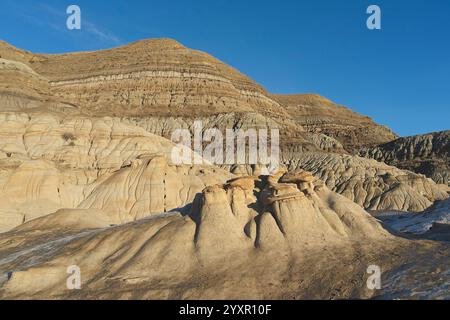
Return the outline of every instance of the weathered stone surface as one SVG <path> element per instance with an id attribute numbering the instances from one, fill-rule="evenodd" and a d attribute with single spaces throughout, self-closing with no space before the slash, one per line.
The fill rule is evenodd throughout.
<path id="1" fill-rule="evenodd" d="M 391 142 L 370 148 L 364 148 L 360 150 L 360 155 L 366 157 L 375 159 L 400 168 L 409 170 L 426 175 L 432 179 L 437 183 L 450 185 L 450 131 L 443 131 L 428 134 L 409 137 L 403 137 Z"/>
<path id="2" fill-rule="evenodd" d="M 194 199 L 206 186 L 220 183 L 228 179 L 231 175 L 217 168 L 205 166 L 171 166 L 164 156 L 146 156 L 138 158 L 140 165 L 123 168 L 114 173 L 97 185 L 87 197 L 76 207 L 103 210 L 111 220 L 118 224 L 141 219 L 150 215 L 173 211 L 185 212 L 189 210 L 185 206 L 189 205 Z"/>
<path id="3" fill-rule="evenodd" d="M 345 153 L 344 148 L 351 151 L 358 146 L 392 140 L 395 136 L 388 130 L 368 119 L 317 95 L 295 95 L 291 96 L 271 95 L 252 80 L 207 54 L 186 48 L 172 39 L 142 41 L 110 50 L 58 55 L 34 54 L 14 48 L 4 43 L 0 43 L 1 67 L 0 97 L 5 97 L 0 109 L 10 113 L 1 113 L 0 142 L 0 161 L 7 171 L 2 175 L 7 178 L 13 170 L 28 170 L 23 163 L 27 161 L 44 160 L 52 174 L 46 174 L 54 190 L 61 190 L 62 195 L 43 204 L 39 214 L 64 206 L 71 208 L 85 200 L 101 177 L 106 180 L 108 174 L 125 166 L 140 167 L 138 156 L 145 154 L 164 154 L 167 159 L 172 145 L 166 140 L 154 137 L 151 133 L 168 138 L 175 129 L 186 128 L 192 131 L 194 121 L 202 121 L 204 129 L 214 127 L 224 132 L 226 128 L 247 129 L 279 128 L 281 133 L 283 157 L 296 161 L 297 154 L 322 151 Z M 369 185 L 365 184 L 354 190 L 350 188 L 334 188 L 367 208 L 382 208 L 421 210 L 439 196 L 432 192 L 423 192 L 421 186 L 397 187 L 389 191 L 390 198 L 381 197 L 388 189 L 373 193 L 380 199 L 373 200 Z M 230 169 L 237 175 L 262 174 L 258 167 L 235 166 Z M 77 192 L 71 191 L 69 196 L 64 195 L 68 179 L 75 182 Z M 20 220 L 8 209 L 8 215 Z M 425 189 L 433 189 L 427 181 Z M 87 192 L 81 185 L 90 185 Z M 399 196 L 400 200 L 392 200 L 393 195 Z M 304 182 L 303 189 L 311 189 Z M 384 185 L 393 187 L 392 182 Z M 406 202 L 403 198 L 413 199 Z"/>
<path id="4" fill-rule="evenodd" d="M 206 187 L 196 200 L 189 215 L 184 217 L 176 213 L 158 215 L 115 227 L 103 227 L 109 220 L 97 224 L 98 229 L 86 230 L 96 225 L 87 220 L 90 213 L 95 218 L 93 210 L 83 217 L 81 211 L 63 213 L 59 212 L 27 223 L 13 231 L 0 237 L 0 269 L 8 268 L 11 275 L 0 289 L 1 298 L 30 297 L 68 297 L 72 294 L 99 298 L 114 297 L 124 298 L 125 292 L 148 292 L 139 298 L 166 298 L 175 296 L 212 298 L 216 297 L 263 297 L 267 283 L 281 281 L 280 275 L 287 280 L 297 279 L 301 272 L 291 266 L 308 265 L 304 258 L 317 252 L 339 252 L 340 258 L 353 254 L 364 254 L 355 245 L 363 240 L 375 245 L 382 243 L 396 243 L 396 239 L 382 229 L 378 222 L 360 207 L 349 200 L 326 189 L 307 195 L 291 184 L 266 184 L 259 200 L 260 189 L 256 188 L 249 194 L 239 187 L 229 188 L 232 183 L 240 180 L 233 180 L 227 184 Z M 72 230 L 85 229 L 82 233 L 68 234 L 57 240 L 53 239 L 46 247 L 46 254 L 33 261 L 13 258 L 14 253 L 8 255 L 11 244 L 27 241 L 23 236 L 28 230 L 36 230 L 32 238 L 34 243 L 45 243 L 52 232 L 64 226 L 61 220 L 65 217 L 73 221 L 75 217 L 80 217 L 78 226 L 72 221 Z M 75 293 L 66 289 L 67 265 L 78 265 L 82 271 L 84 287 Z M 291 290 L 278 285 L 269 291 L 276 296 Z M 222 291 L 227 281 L 233 281 L 233 291 Z M 158 283 L 164 283 L 165 291 L 156 290 Z M 316 269 L 326 268 L 326 264 L 315 264 Z M 263 200 L 264 194 L 273 198 L 270 202 Z M 244 283 L 236 283 L 233 279 L 237 275 Z M 220 275 L 221 281 L 213 281 L 214 275 Z M 249 277 L 242 277 L 242 272 L 249 273 Z M 191 282 L 195 285 L 179 285 Z M 150 286 L 153 290 L 141 290 Z M 261 177 L 264 182 L 268 177 Z M 99 214 L 104 211 L 94 211 Z"/>
<path id="5" fill-rule="evenodd" d="M 174 40 L 166 39 L 155 39 L 136 42 L 122 47 L 102 51 L 55 55 L 34 54 L 14 48 L 4 43 L 0 43 L 0 55 L 42 78 L 40 91 L 46 94 L 36 96 L 32 87 L 28 90 L 33 98 L 32 103 L 4 91 L 3 96 L 16 102 L 4 103 L 0 110 L 42 109 L 95 116 L 112 116 L 125 117 L 153 133 L 168 137 L 174 128 L 191 128 L 193 120 L 201 120 L 207 128 L 280 128 L 282 144 L 291 151 L 308 151 L 319 150 L 344 152 L 342 142 L 347 150 L 374 142 L 378 143 L 392 140 L 396 137 L 383 127 L 377 125 L 369 119 L 356 114 L 343 107 L 338 106 L 321 97 L 313 95 L 283 96 L 269 94 L 265 89 L 243 74 L 205 53 L 187 48 Z M 33 81 L 33 88 L 37 86 L 38 81 Z M 41 104 L 43 97 L 46 103 Z"/>
<path id="6" fill-rule="evenodd" d="M 433 201 L 447 199 L 449 188 L 444 185 L 438 185 L 424 176 L 390 166 L 380 162 L 355 156 L 323 153 L 300 153 L 289 159 L 284 159 L 286 166 L 291 170 L 299 168 L 311 172 L 317 178 L 323 180 L 330 189 L 354 201 L 369 210 L 397 210 L 419 212 L 432 205 Z"/>
<path id="7" fill-rule="evenodd" d="M 115 49 L 57 55 L 33 54 L 0 42 L 0 249 L 0 298 L 44 298 L 199 299 L 358 298 L 371 296 L 364 283 L 368 265 L 376 261 L 386 271 L 394 265 L 402 266 L 416 260 L 417 248 L 438 248 L 435 244 L 422 244 L 393 237 L 363 209 L 421 211 L 436 200 L 448 198 L 448 187 L 436 185 L 430 179 L 371 160 L 348 155 L 363 146 L 385 143 L 397 138 L 391 131 L 362 116 L 317 95 L 273 96 L 248 77 L 205 53 L 189 49 L 172 39 L 141 41 Z M 227 171 L 211 165 L 173 165 L 170 160 L 174 144 L 167 139 L 175 129 L 193 129 L 194 121 L 201 121 L 204 129 L 255 129 L 276 128 L 280 130 L 283 163 L 287 168 L 265 177 L 262 165 L 229 165 Z M 82 289 L 67 291 L 67 266 L 79 265 L 82 273 Z M 398 248 L 414 252 L 409 261 Z"/>
<path id="8" fill-rule="evenodd" d="M 312 94 L 301 94 L 297 95 L 271 95 L 274 99 L 284 106 L 295 122 L 309 132 L 326 135 L 339 141 L 347 151 L 353 152 L 363 146 L 383 143 L 391 141 L 397 137 L 389 128 L 379 125 L 372 121 L 369 117 L 358 114 L 343 106 L 338 105 L 327 99 L 318 95 Z"/>
<path id="9" fill-rule="evenodd" d="M 221 183 L 232 175 L 218 168 L 206 165 L 188 166 L 175 166 L 170 164 L 173 143 L 117 118 L 104 117 L 91 119 L 84 117 L 74 117 L 66 118 L 50 114 L 0 113 L 0 193 L 2 200 L 0 204 L 0 231 L 5 231 L 24 222 L 63 208 L 87 208 L 106 209 L 111 219 L 117 224 L 141 218 L 148 215 L 182 208 L 192 202 L 196 194 L 209 184 Z"/>

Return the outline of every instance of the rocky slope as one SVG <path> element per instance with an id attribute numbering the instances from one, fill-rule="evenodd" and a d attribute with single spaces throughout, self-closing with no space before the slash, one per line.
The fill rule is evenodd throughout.
<path id="1" fill-rule="evenodd" d="M 106 210 L 115 223 L 122 223 L 138 219 L 150 214 L 164 212 L 189 206 L 197 193 L 206 186 L 222 182 L 232 176 L 224 170 L 209 165 L 179 166 L 170 164 L 174 143 L 133 124 L 133 121 L 109 117 L 90 118 L 77 116 L 69 117 L 46 113 L 11 113 L 0 113 L 0 190 L 3 200 L 0 204 L 0 230 L 4 231 L 37 217 L 63 209 L 87 208 Z M 366 208 L 374 210 L 382 209 L 422 211 L 434 201 L 447 197 L 447 188 L 437 185 L 421 176 L 358 157 L 334 154 L 306 153 L 293 153 L 284 163 L 290 169 L 302 168 L 312 172 L 327 183 L 329 187 Z M 247 170 L 236 166 L 231 170 L 235 174 L 259 174 L 257 166 Z"/>
<path id="2" fill-rule="evenodd" d="M 446 199 L 450 190 L 447 185 L 437 185 L 432 180 L 420 175 L 375 161 L 355 156 L 330 153 L 305 153 L 291 155 L 283 161 L 290 170 L 299 168 L 309 171 L 318 178 L 324 181 L 329 188 L 343 195 L 359 204 L 368 210 L 395 210 L 415 212 L 420 212 L 432 205 L 434 201 Z"/>
<path id="3" fill-rule="evenodd" d="M 166 160 L 170 162 L 174 143 L 166 139 L 152 134 L 139 127 L 124 123 L 120 119 L 112 118 L 61 117 L 53 114 L 0 113 L 0 192 L 2 199 L 0 203 L 0 231 L 4 231 L 29 220 L 65 208 L 90 207 L 108 210 L 116 224 L 130 221 L 150 214 L 163 212 L 182 207 L 192 202 L 196 193 L 200 192 L 206 185 L 218 183 L 230 178 L 232 175 L 216 167 L 205 165 L 168 167 Z"/>
<path id="4" fill-rule="evenodd" d="M 321 97 L 308 95 L 288 96 L 272 95 L 254 81 L 218 60 L 205 53 L 187 48 L 174 40 L 166 39 L 156 39 L 136 42 L 126 46 L 95 52 L 85 52 L 57 55 L 34 54 L 14 48 L 7 44 L 0 42 L 0 56 L 15 63 L 23 64 L 43 79 L 44 93 L 51 90 L 51 97 L 45 96 L 46 104 L 36 103 L 35 81 L 29 81 L 29 96 L 4 105 L 1 110 L 28 110 L 32 108 L 40 108 L 98 116 L 138 117 L 140 123 L 146 123 L 147 127 L 157 127 L 161 121 L 181 126 L 201 117 L 207 127 L 232 125 L 236 128 L 257 127 L 280 127 L 282 141 L 288 148 L 301 147 L 307 150 L 321 149 L 342 151 L 341 142 L 348 151 L 360 146 L 390 141 L 396 136 L 387 129 L 376 124 L 368 118 L 356 114 Z M 31 104 L 27 99 L 33 99 Z"/>
<path id="5" fill-rule="evenodd" d="M 409 170 L 423 174 L 433 179 L 435 182 L 450 185 L 450 131 L 443 131 L 428 134 L 409 137 L 403 137 L 387 143 L 370 148 L 364 148 L 360 151 L 360 155 L 366 157 L 375 159 L 403 169 Z"/>
<path id="6" fill-rule="evenodd" d="M 399 232 L 424 235 L 431 238 L 442 238 L 448 241 L 450 240 L 450 235 L 449 231 L 450 225 L 450 199 L 436 202 L 435 204 L 419 214 L 412 216 L 404 212 L 393 211 L 379 212 L 375 216 L 380 219 L 391 228 Z"/>
<path id="7" fill-rule="evenodd" d="M 270 95 L 283 106 L 299 126 L 312 133 L 320 133 L 335 139 L 339 141 L 344 146 L 346 150 L 352 153 L 362 146 L 373 145 L 391 141 L 397 137 L 389 128 L 377 124 L 368 117 L 364 116 L 352 111 L 344 106 L 338 105 L 327 99 L 318 95 L 314 94 L 282 95 Z"/>
<path id="8" fill-rule="evenodd" d="M 60 209 L 91 205 L 103 209 L 103 203 L 120 189 L 122 201 L 128 204 L 107 207 L 120 222 L 144 216 L 143 209 L 153 207 L 147 203 L 149 196 L 134 195 L 134 200 L 126 200 L 130 195 L 124 191 L 131 187 L 146 193 L 153 189 L 157 195 L 158 187 L 141 185 L 137 179 L 134 185 L 128 186 L 130 175 L 134 177 L 152 175 L 153 162 L 144 156 L 160 154 L 167 160 L 173 145 L 167 140 L 175 129 L 186 128 L 193 131 L 193 121 L 201 121 L 205 130 L 214 127 L 223 132 L 227 129 L 280 128 L 284 164 L 291 169 L 304 168 L 325 179 L 329 187 L 368 209 L 384 209 L 422 211 L 434 201 L 445 197 L 447 190 L 433 184 L 422 177 L 354 157 L 340 156 L 358 147 L 392 140 L 396 137 L 391 131 L 362 116 L 317 95 L 272 95 L 252 80 L 207 54 L 189 49 L 170 39 L 140 41 L 126 46 L 108 50 L 57 55 L 35 54 L 15 48 L 5 43 L 0 43 L 0 145 L 1 171 L 0 180 L 6 200 L 1 207 L 3 225 L 6 229 L 35 217 Z M 184 198 L 169 206 L 159 204 L 149 212 L 165 211 L 188 205 L 194 194 L 214 179 L 202 177 L 203 183 L 192 182 L 197 187 L 188 192 L 179 184 L 173 185 L 175 197 Z M 228 175 L 198 168 L 190 169 L 196 177 L 200 171 L 219 176 L 219 182 Z M 237 174 L 254 171 L 235 167 L 231 170 Z M 169 175 L 179 175 L 179 169 L 162 170 Z M 330 152 L 329 161 L 323 161 L 321 151 Z M 390 172 L 390 176 L 380 177 L 379 172 Z M 94 200 L 93 191 L 99 198 Z"/>
<path id="9" fill-rule="evenodd" d="M 317 95 L 272 95 L 248 77 L 207 54 L 189 49 L 170 39 L 141 41 L 110 50 L 53 55 L 33 54 L 0 42 L 0 298 L 121 298 L 223 299 L 367 298 L 375 294 L 364 284 L 368 266 L 375 263 L 388 270 L 416 262 L 420 255 L 448 252 L 448 247 L 432 242 L 412 241 L 391 235 L 367 210 L 396 210 L 419 212 L 448 197 L 449 186 L 437 184 L 424 176 L 374 160 L 352 155 L 364 146 L 368 157 L 383 156 L 377 160 L 441 158 L 448 148 L 444 138 L 433 138 L 431 143 L 404 143 L 388 156 L 381 148 L 369 149 L 397 138 L 389 129 Z M 280 129 L 282 165 L 270 175 L 264 174 L 261 165 L 224 165 L 220 168 L 207 162 L 190 165 L 172 162 L 175 143 L 168 139 L 176 129 L 194 130 L 194 121 L 201 121 L 204 129 Z M 67 290 L 67 268 L 74 265 L 81 269 L 82 289 L 73 291 Z M 440 255 L 439 261 L 449 261 L 449 256 Z M 402 154 L 404 147 L 414 151 Z"/>
<path id="10" fill-rule="evenodd" d="M 295 285 L 302 278 L 301 271 L 310 264 L 303 257 L 321 257 L 322 262 L 316 261 L 316 272 L 323 272 L 330 266 L 322 260 L 335 259 L 348 262 L 358 256 L 359 262 L 353 272 L 343 272 L 343 276 L 350 279 L 363 270 L 374 252 L 359 244 L 363 240 L 377 247 L 380 243 L 399 246 L 403 243 L 390 235 L 363 209 L 349 200 L 330 191 L 305 171 L 282 173 L 267 177 L 247 177 L 230 180 L 226 184 L 207 187 L 195 202 L 189 214 L 184 216 L 177 213 L 163 214 L 115 227 L 108 227 L 107 218 L 96 219 L 95 211 L 57 213 L 32 221 L 0 237 L 1 248 L 0 271 L 8 271 L 8 277 L 3 282 L 0 292 L 2 298 L 30 297 L 37 298 L 87 297 L 92 298 L 274 298 L 292 294 L 298 296 L 306 294 Z M 80 267 L 83 277 L 82 289 L 70 292 L 66 289 L 67 267 L 74 264 Z M 319 282 L 310 279 L 301 281 L 303 287 L 323 289 L 340 270 Z M 72 220 L 72 233 L 54 238 L 54 232 L 66 224 L 64 218 Z M 334 297 L 336 292 L 318 290 L 313 293 L 320 297 Z M 346 286 L 338 296 L 351 296 L 353 291 Z M 39 255 L 44 249 L 46 253 L 35 259 L 28 259 L 30 254 Z M 28 250 L 16 250 L 19 243 Z M 24 237 L 29 230 L 34 230 L 31 235 Z"/>

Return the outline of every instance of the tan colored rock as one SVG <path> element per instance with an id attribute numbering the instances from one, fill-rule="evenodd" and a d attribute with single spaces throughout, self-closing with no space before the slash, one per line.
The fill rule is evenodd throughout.
<path id="1" fill-rule="evenodd" d="M 306 171 L 299 169 L 301 170 L 297 170 L 293 171 L 287 173 L 281 177 L 280 182 L 285 183 L 298 183 L 302 182 L 311 183 L 315 181 L 316 179 L 312 174 Z"/>
<path id="2" fill-rule="evenodd" d="M 172 39 L 152 39 L 137 42 L 117 48 L 95 52 L 85 52 L 56 55 L 34 54 L 17 49 L 5 43 L 0 44 L 0 54 L 13 63 L 21 64 L 23 69 L 44 79 L 42 86 L 46 87 L 44 96 L 35 96 L 31 104 L 11 92 L 7 99 L 18 99 L 18 106 L 0 110 L 50 110 L 71 114 L 82 114 L 92 116 L 112 116 L 123 117 L 148 131 L 168 138 L 174 129 L 191 128 L 193 120 L 201 120 L 206 127 L 246 129 L 251 128 L 281 128 L 281 139 L 285 149 L 294 152 L 320 150 L 335 152 L 345 152 L 341 142 L 349 149 L 375 141 L 380 143 L 392 140 L 396 137 L 388 130 L 372 121 L 334 104 L 322 97 L 310 95 L 282 96 L 269 94 L 263 87 L 231 67 L 205 53 L 187 48 Z"/>
<path id="3" fill-rule="evenodd" d="M 268 183 L 273 185 L 278 183 L 280 179 L 284 174 L 288 172 L 286 168 L 281 168 L 277 170 L 278 171 L 274 173 L 267 178 Z"/>
<path id="4" fill-rule="evenodd" d="M 259 178 L 254 176 L 248 176 L 246 177 L 242 177 L 233 179 L 228 181 L 225 187 L 226 189 L 231 188 L 240 188 L 247 191 L 252 191 L 255 187 L 255 180 L 259 180 Z"/>
<path id="5" fill-rule="evenodd" d="M 346 197 L 369 210 L 394 210 L 420 212 L 432 205 L 434 201 L 448 198 L 448 186 L 438 185 L 424 176 L 390 166 L 383 163 L 355 156 L 323 153 L 301 153 L 290 159 L 284 159 L 290 170 L 300 169 L 310 172 L 318 179 L 322 180 L 328 188 Z M 306 184 L 303 188 L 311 188 Z"/>
<path id="6" fill-rule="evenodd" d="M 194 199 L 205 187 L 226 181 L 231 175 L 217 168 L 205 166 L 197 166 L 193 168 L 186 166 L 170 166 L 165 156 L 144 156 L 138 159 L 142 163 L 138 166 L 125 167 L 114 173 L 108 178 L 96 186 L 85 200 L 77 206 L 81 209 L 96 209 L 103 210 L 116 223 L 123 223 L 140 219 L 150 215 L 173 211 L 186 212 L 186 208 Z"/>
<path id="7" fill-rule="evenodd" d="M 343 106 L 338 105 L 327 99 L 319 95 L 311 94 L 296 94 L 292 95 L 270 95 L 284 107 L 295 121 L 309 132 L 317 134 L 323 134 L 339 141 L 347 151 L 354 152 L 363 146 L 383 143 L 391 141 L 397 138 L 395 134 L 385 126 L 381 126 L 372 121 L 369 117 L 358 114 Z M 326 151 L 330 151 L 329 147 L 325 145 L 321 148 Z"/>
<path id="8" fill-rule="evenodd" d="M 0 287 L 0 297 L 69 297 L 74 293 L 65 289 L 67 265 L 78 265 L 82 271 L 84 284 L 78 293 L 85 297 L 109 298 L 125 298 L 125 293 L 136 294 L 135 298 L 169 298 L 179 294 L 183 297 L 262 297 L 261 292 L 269 291 L 277 296 L 291 291 L 285 285 L 270 289 L 268 283 L 281 281 L 280 276 L 295 282 L 302 272 L 292 266 L 306 266 L 305 258 L 318 252 L 339 252 L 340 259 L 350 254 L 366 254 L 353 245 L 365 241 L 376 247 L 380 243 L 394 243 L 398 241 L 381 228 L 378 222 L 360 207 L 349 200 L 326 189 L 307 198 L 294 184 L 279 183 L 275 185 L 266 184 L 266 190 L 278 198 L 264 205 L 257 197 L 249 197 L 241 187 L 227 188 L 225 184 L 206 187 L 194 204 L 190 216 L 184 216 L 174 213 L 157 215 L 119 226 L 88 230 L 65 236 L 56 240 L 50 230 L 60 230 L 64 216 L 71 220 L 82 212 L 61 212 L 38 219 L 0 237 L 0 270 L 8 268 L 11 277 Z M 33 261 L 14 259 L 14 253 L 10 253 L 11 243 L 24 242 L 23 234 L 31 228 L 41 233 L 33 238 L 34 243 L 49 242 L 45 256 Z M 72 224 L 75 229 L 80 227 L 91 228 L 91 221 Z M 228 290 L 227 281 L 232 281 L 234 290 Z M 160 291 L 158 283 L 163 283 L 166 289 Z M 324 268 L 326 264 L 316 264 L 314 268 Z M 302 197 L 290 197 L 294 192 Z M 41 277 L 39 281 L 33 281 L 34 277 Z M 259 276 L 265 279 L 270 281 L 260 281 Z M 213 280 L 218 275 L 221 281 Z"/>
<path id="9" fill-rule="evenodd" d="M 60 209 L 74 209 L 81 205 L 81 208 L 111 209 L 107 214 L 118 224 L 156 213 L 179 209 L 191 203 L 196 194 L 202 191 L 206 185 L 222 183 L 231 178 L 231 174 L 210 165 L 178 166 L 170 165 L 172 151 L 174 144 L 164 138 L 148 133 L 143 129 L 115 118 L 93 118 L 77 117 L 63 118 L 54 114 L 40 113 L 30 115 L 23 113 L 0 113 L 0 153 L 5 155 L 0 161 L 0 195 L 4 200 L 0 202 L 0 230 L 5 231 L 31 219 L 54 212 Z M 149 158 L 155 159 L 149 166 Z"/>
<path id="10" fill-rule="evenodd" d="M 390 130 L 316 95 L 275 96 L 241 73 L 205 53 L 189 49 L 170 39 L 141 41 L 109 50 L 56 55 L 34 54 L 0 43 L 0 233 L 0 298 L 149 299 L 266 299 L 316 297 L 330 299 L 363 296 L 367 266 L 375 261 L 383 265 L 383 269 L 406 264 L 398 247 L 413 245 L 391 235 L 358 204 L 370 209 L 421 210 L 435 200 L 447 198 L 447 190 L 422 176 L 368 160 L 343 154 L 367 144 L 388 142 L 396 137 Z M 280 129 L 283 162 L 293 173 L 282 169 L 267 178 L 261 164 L 232 166 L 233 175 L 212 165 L 174 165 L 170 160 L 174 144 L 167 139 L 175 129 L 185 128 L 192 132 L 194 121 L 202 121 L 205 129 Z M 82 277 L 82 290 L 67 291 L 68 266 L 80 266 Z"/>
<path id="11" fill-rule="evenodd" d="M 410 170 L 427 176 L 435 181 L 436 183 L 450 185 L 450 130 L 437 132 L 427 134 L 408 137 L 402 137 L 390 142 L 373 147 L 362 148 L 359 152 L 361 156 L 374 159 L 402 169 Z"/>

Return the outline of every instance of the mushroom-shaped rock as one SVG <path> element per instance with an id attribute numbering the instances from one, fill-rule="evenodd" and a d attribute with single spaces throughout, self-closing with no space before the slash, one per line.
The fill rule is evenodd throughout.
<path id="1" fill-rule="evenodd" d="M 294 171 L 288 172 L 281 177 L 280 182 L 285 183 L 296 183 L 303 182 L 310 183 L 315 181 L 316 179 L 312 174 L 306 171 L 300 169 Z"/>
<path id="2" fill-rule="evenodd" d="M 289 172 L 284 175 L 280 178 L 280 182 L 283 183 L 293 183 L 297 184 L 298 188 L 306 194 L 311 195 L 314 191 L 314 187 L 313 183 L 316 179 L 312 174 L 306 171 L 300 169 L 290 172 Z"/>
<path id="3" fill-rule="evenodd" d="M 243 250 L 252 246 L 252 241 L 244 234 L 244 228 L 246 223 L 241 220 L 239 215 L 233 211 L 234 207 L 229 201 L 226 191 L 219 185 L 206 187 L 202 193 L 201 203 L 193 205 L 193 210 L 199 210 L 197 222 L 198 224 L 197 234 L 195 239 L 200 259 L 204 262 L 219 259 L 226 259 L 228 254 L 234 250 Z"/>
<path id="4" fill-rule="evenodd" d="M 260 178 L 253 176 L 249 176 L 245 177 L 241 177 L 230 180 L 226 183 L 225 188 L 226 189 L 236 188 L 240 188 L 246 191 L 253 191 L 253 190 L 255 186 L 255 180 L 257 180 Z"/>
<path id="5" fill-rule="evenodd" d="M 262 193 L 262 197 L 263 201 L 266 206 L 271 205 L 275 202 L 279 201 L 283 201 L 293 199 L 299 199 L 304 198 L 304 193 L 300 192 L 295 184 L 278 184 L 276 185 L 272 185 L 265 189 Z"/>
<path id="6" fill-rule="evenodd" d="M 285 175 L 288 172 L 287 169 L 283 168 L 279 168 L 278 171 L 273 174 L 269 176 L 268 176 L 267 180 L 269 184 L 273 185 L 278 183 L 281 177 Z"/>

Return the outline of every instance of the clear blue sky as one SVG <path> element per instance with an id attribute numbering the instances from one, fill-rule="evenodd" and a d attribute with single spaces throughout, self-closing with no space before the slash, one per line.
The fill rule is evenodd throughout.
<path id="1" fill-rule="evenodd" d="M 56 53 L 107 48 L 145 38 L 170 37 L 189 47 L 205 51 L 233 66 L 254 79 L 270 91 L 276 93 L 319 93 L 358 112 L 368 115 L 378 122 L 389 126 L 400 135 L 410 135 L 449 129 L 450 109 L 450 0 L 280 0 L 276 1 L 252 0 L 148 0 L 144 1 L 80 0 L 66 1 L 2 0 L 0 6 L 0 38 L 18 47 L 35 52 Z M 66 29 L 66 7 L 71 4 L 80 5 L 82 12 L 82 31 L 70 31 Z M 382 31 L 371 31 L 366 28 L 366 8 L 371 4 L 380 5 L 382 12 Z"/>

